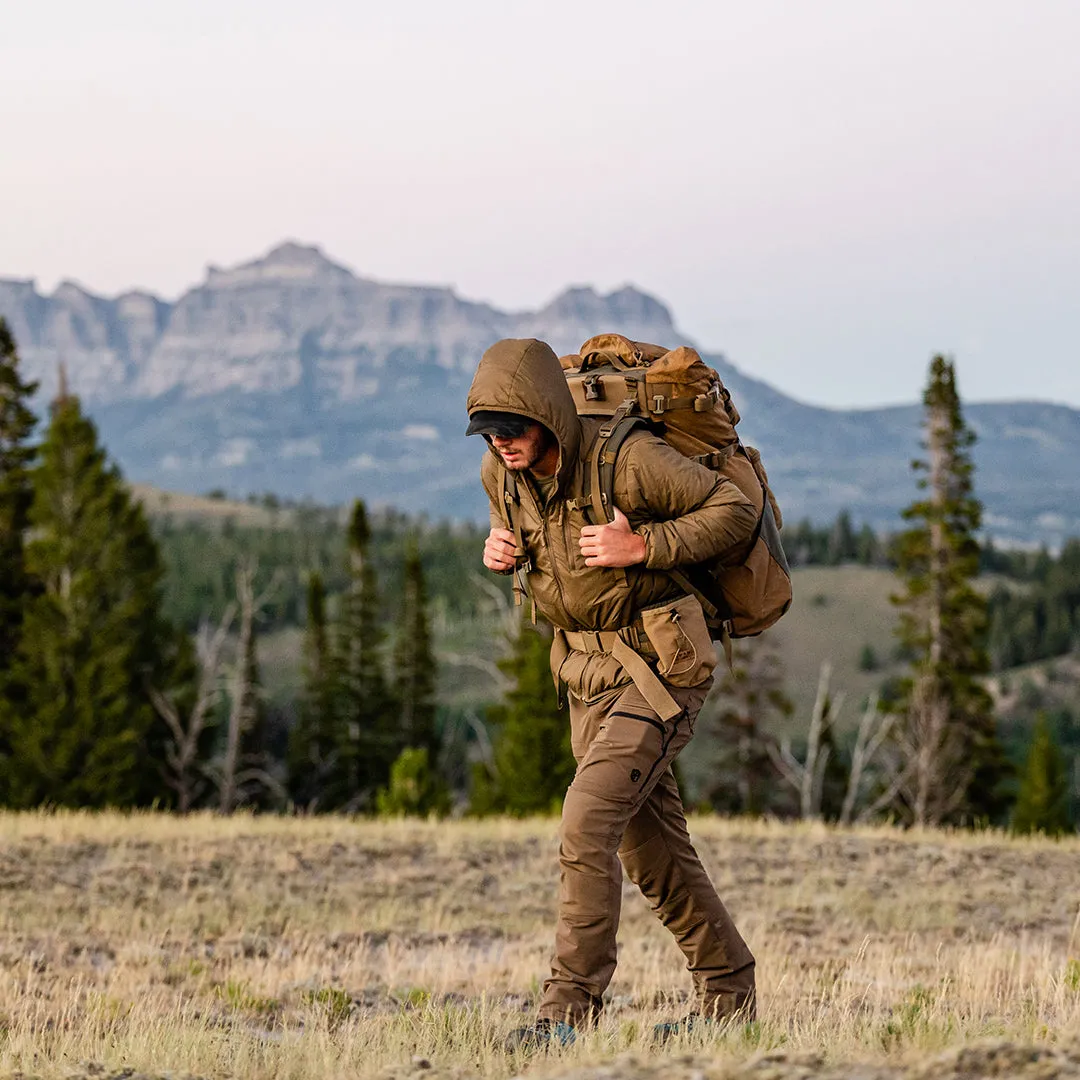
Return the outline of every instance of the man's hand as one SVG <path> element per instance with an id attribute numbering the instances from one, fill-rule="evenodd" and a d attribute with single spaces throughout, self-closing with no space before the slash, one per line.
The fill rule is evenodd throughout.
<path id="1" fill-rule="evenodd" d="M 489 535 L 485 542 L 483 556 L 483 563 L 490 570 L 500 573 L 513 571 L 515 564 L 514 554 L 515 548 L 515 542 L 514 533 L 509 529 L 493 527 L 490 531 Z"/>
<path id="2" fill-rule="evenodd" d="M 633 532 L 625 515 L 615 506 L 613 523 L 598 526 L 588 525 L 581 530 L 580 548 L 587 566 L 626 567 L 644 562 L 646 555 L 645 538 Z"/>

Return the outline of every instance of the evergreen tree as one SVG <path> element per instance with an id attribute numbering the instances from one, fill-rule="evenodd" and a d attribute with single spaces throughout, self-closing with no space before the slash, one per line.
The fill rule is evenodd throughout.
<path id="1" fill-rule="evenodd" d="M 840 512 L 830 532 L 828 542 L 828 564 L 833 565 L 838 565 L 854 560 L 858 554 L 857 539 L 851 521 L 850 514 L 845 510 Z"/>
<path id="2" fill-rule="evenodd" d="M 63 393 L 52 407 L 51 420 L 32 478 L 34 497 L 30 508 L 26 566 L 41 590 L 26 602 L 22 633 L 9 673 L 19 705 L 0 701 L 0 721 L 10 753 L 0 775 L 0 795 L 11 805 L 25 807 L 47 802 L 69 806 L 127 805 L 145 796 L 145 777 L 158 775 L 147 756 L 155 717 L 148 687 L 171 688 L 175 638 L 160 615 L 162 567 L 147 521 L 100 446 L 94 425 L 82 414 L 78 400 Z"/>
<path id="3" fill-rule="evenodd" d="M 703 786 L 702 795 L 712 808 L 723 813 L 759 815 L 781 809 L 776 771 L 769 750 L 772 740 L 767 731 L 772 719 L 789 719 L 795 708 L 783 687 L 783 672 L 779 655 L 768 637 L 740 641 L 733 657 L 733 666 L 723 671 L 715 691 L 708 700 L 696 724 L 701 742 L 716 747 L 709 771 L 710 781 Z"/>
<path id="4" fill-rule="evenodd" d="M 4 697 L 6 681 L 5 675 L 18 643 L 24 608 L 30 597 L 31 586 L 26 570 L 24 545 L 32 497 L 30 470 L 36 451 L 27 444 L 37 422 L 27 403 L 38 384 L 23 381 L 19 372 L 19 360 L 14 342 L 4 318 L 0 317 L 0 697 Z M 4 755 L 3 733 L 0 729 L 0 758 Z"/>
<path id="5" fill-rule="evenodd" d="M 1035 728 L 1033 738 L 1021 779 L 1019 792 L 1012 819 L 1013 832 L 1024 834 L 1040 832 L 1053 837 L 1073 830 L 1068 808 L 1069 786 L 1065 762 L 1044 715 L 1040 717 Z"/>
<path id="6" fill-rule="evenodd" d="M 403 750 L 392 766 L 387 787 L 378 792 L 376 800 L 377 813 L 383 817 L 418 816 L 446 816 L 451 808 L 451 797 L 446 786 L 431 768 L 428 749 L 424 747 L 410 746 Z"/>
<path id="7" fill-rule="evenodd" d="M 427 748 L 430 757 L 436 752 L 435 660 L 433 654 L 426 588 L 422 564 L 416 542 L 411 541 L 405 555 L 403 596 L 393 659 L 394 675 L 394 697 L 399 713 L 399 729 L 405 746 Z"/>
<path id="8" fill-rule="evenodd" d="M 897 727 L 909 780 L 901 792 L 908 815 L 917 823 L 936 824 L 946 821 L 998 819 L 1006 806 L 1001 787 L 1009 769 L 997 735 L 991 699 L 980 680 L 988 671 L 986 600 L 971 586 L 980 564 L 976 533 L 981 523 L 981 505 L 974 494 L 974 467 L 969 451 L 976 438 L 963 419 L 952 360 L 939 355 L 932 359 L 924 400 L 927 460 L 912 463 L 923 475 L 918 484 L 924 495 L 904 511 L 904 518 L 913 525 L 897 539 L 895 554 L 904 592 L 892 598 L 900 609 L 898 633 L 903 648 L 914 657 L 912 675 L 904 682 L 899 705 L 901 720 Z"/>
<path id="9" fill-rule="evenodd" d="M 378 590 L 374 567 L 369 555 L 371 532 L 363 501 L 355 501 L 347 532 L 349 581 L 337 629 L 334 679 L 338 684 L 335 740 L 340 767 L 328 793 L 331 804 L 352 809 L 373 805 L 376 790 L 385 786 L 401 745 L 383 667 L 382 649 L 384 636 L 379 613 Z"/>
<path id="10" fill-rule="evenodd" d="M 567 716 L 560 709 L 549 666 L 550 630 L 537 631 L 524 619 L 510 655 L 498 665 L 512 681 L 504 701 L 488 710 L 488 718 L 494 730 L 494 776 L 479 766 L 475 775 L 470 809 L 477 814 L 505 812 L 517 816 L 541 813 L 556 813 L 577 768 L 571 746 L 570 726 Z"/>
<path id="11" fill-rule="evenodd" d="M 322 577 L 317 571 L 309 574 L 307 594 L 307 617 L 303 653 L 303 687 L 297 719 L 289 735 L 288 764 L 290 796 L 298 806 L 315 808 L 325 802 L 324 789 L 331 780 L 337 761 L 334 726 L 336 689 L 326 617 L 326 595 Z"/>
<path id="12" fill-rule="evenodd" d="M 855 558 L 858 563 L 869 566 L 878 564 L 881 560 L 881 542 L 872 528 L 864 523 L 856 538 L 856 547 Z"/>

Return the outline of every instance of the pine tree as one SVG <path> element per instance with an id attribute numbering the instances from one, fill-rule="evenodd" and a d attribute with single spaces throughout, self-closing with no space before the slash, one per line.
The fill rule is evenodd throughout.
<path id="1" fill-rule="evenodd" d="M 838 565 L 851 561 L 856 557 L 858 549 L 856 536 L 851 522 L 850 514 L 844 509 L 838 516 L 829 534 L 827 559 L 830 565 Z"/>
<path id="2" fill-rule="evenodd" d="M 377 813 L 382 817 L 425 816 L 444 817 L 450 812 L 452 802 L 449 790 L 431 767 L 427 748 L 420 746 L 407 746 L 400 754 L 392 766 L 387 787 L 378 792 L 376 800 Z"/>
<path id="3" fill-rule="evenodd" d="M 437 742 L 436 731 L 435 683 L 436 667 L 432 646 L 425 580 L 420 556 L 415 542 L 410 542 L 406 552 L 404 568 L 404 586 L 399 623 L 393 659 L 394 677 L 393 695 L 399 712 L 399 728 L 405 746 L 428 749 L 429 757 L 434 757 Z"/>
<path id="4" fill-rule="evenodd" d="M 504 701 L 488 710 L 488 719 L 494 730 L 494 776 L 479 767 L 474 778 L 471 810 L 478 814 L 503 812 L 518 816 L 557 812 L 576 768 L 571 745 L 569 720 L 559 706 L 549 667 L 550 629 L 539 632 L 525 621 L 516 639 L 511 654 L 498 666 L 513 681 Z"/>
<path id="5" fill-rule="evenodd" d="M 332 778 L 337 761 L 334 731 L 336 685 L 334 679 L 335 673 L 331 658 L 326 613 L 326 595 L 322 577 L 318 572 L 312 572 L 308 578 L 307 601 L 307 616 L 303 654 L 303 675 L 304 683 L 297 719 L 289 735 L 288 764 L 290 796 L 298 806 L 313 808 L 321 806 L 325 803 L 324 790 Z"/>
<path id="6" fill-rule="evenodd" d="M 34 496 L 30 510 L 26 565 L 41 590 L 26 602 L 21 639 L 9 672 L 20 705 L 0 701 L 0 721 L 11 753 L 0 777 L 0 792 L 10 805 L 25 807 L 47 802 L 68 806 L 128 805 L 146 795 L 146 777 L 158 775 L 148 757 L 155 717 L 149 687 L 172 687 L 175 637 L 160 615 L 162 567 L 146 518 L 99 445 L 94 425 L 83 416 L 77 399 L 63 395 L 52 405 L 51 420 L 32 479 Z"/>
<path id="7" fill-rule="evenodd" d="M 27 403 L 38 384 L 23 381 L 19 372 L 19 360 L 14 342 L 4 318 L 0 317 L 0 697 L 4 697 L 5 675 L 19 640 L 24 608 L 31 595 L 31 584 L 26 571 L 24 546 L 32 497 L 30 470 L 36 450 L 27 444 L 37 421 Z M 0 729 L 0 758 L 4 753 L 4 736 Z"/>
<path id="8" fill-rule="evenodd" d="M 330 804 L 351 809 L 373 806 L 375 792 L 387 784 L 391 767 L 402 746 L 383 668 L 383 632 L 380 620 L 377 581 L 369 553 L 371 533 L 363 501 L 355 501 L 347 531 L 349 584 L 343 603 L 336 636 L 334 677 L 338 684 L 335 742 L 340 763 L 336 781 L 328 792 Z"/>
<path id="9" fill-rule="evenodd" d="M 998 819 L 1006 806 L 1000 789 L 1009 769 L 997 735 L 991 699 L 980 680 L 988 671 L 986 600 L 970 584 L 979 568 L 979 547 L 975 536 L 981 524 L 981 505 L 974 494 L 974 466 L 969 451 L 976 438 L 963 419 L 952 360 L 939 355 L 932 359 L 924 400 L 927 460 L 912 463 L 923 475 L 918 484 L 925 494 L 904 511 L 904 519 L 914 524 L 896 542 L 897 571 L 905 587 L 893 600 L 901 608 L 898 632 L 902 646 L 914 656 L 912 676 L 903 685 L 897 736 L 908 775 L 900 793 L 910 819 L 922 824 Z"/>
<path id="10" fill-rule="evenodd" d="M 1054 837 L 1074 830 L 1068 811 L 1069 783 L 1064 759 L 1044 716 L 1040 716 L 1035 728 L 1032 742 L 1021 779 L 1019 792 L 1012 819 L 1012 830 L 1019 834 L 1041 833 Z"/>

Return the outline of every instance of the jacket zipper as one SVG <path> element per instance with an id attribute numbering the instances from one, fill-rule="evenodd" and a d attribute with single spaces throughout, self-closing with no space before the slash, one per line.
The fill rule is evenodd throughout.
<path id="1" fill-rule="evenodd" d="M 576 622 L 569 614 L 562 585 L 556 570 L 556 562 L 552 549 L 549 526 L 549 514 L 546 507 L 541 513 L 541 518 L 545 544 L 547 546 L 552 568 L 552 576 L 555 582 L 561 606 L 567 622 L 572 623 Z M 573 629 L 572 625 L 567 629 Z"/>
<path id="2" fill-rule="evenodd" d="M 525 485 L 541 525 L 544 543 L 547 549 L 552 569 L 551 575 L 554 581 L 565 621 L 569 624 L 576 623 L 569 613 L 561 583 L 556 568 L 556 560 L 553 555 L 549 526 L 549 507 L 554 500 L 549 500 L 548 506 L 541 507 L 539 501 L 535 495 L 531 484 L 527 483 Z M 567 630 L 575 627 L 567 625 Z"/>

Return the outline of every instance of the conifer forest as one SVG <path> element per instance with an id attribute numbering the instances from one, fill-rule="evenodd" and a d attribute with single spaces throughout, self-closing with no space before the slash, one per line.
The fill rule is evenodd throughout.
<path id="1" fill-rule="evenodd" d="M 217 491 L 208 498 L 230 511 L 212 518 L 160 503 L 149 512 L 127 485 L 78 400 L 62 386 L 43 417 L 34 414 L 34 385 L 22 380 L 16 342 L 0 323 L 0 802 L 9 807 L 155 807 L 186 813 L 198 809 L 381 815 L 543 814 L 556 812 L 575 765 L 548 665 L 549 633 L 513 602 L 508 582 L 484 571 L 478 559 L 486 529 L 368 508 L 360 498 L 344 509 L 282 502 L 269 493 L 233 504 Z M 997 548 L 982 527 L 978 488 L 952 360 L 939 356 L 930 365 L 924 397 L 923 456 L 912 473 L 912 501 L 892 535 L 879 534 L 842 513 L 833 524 L 788 523 L 783 540 L 794 569 L 862 566 L 892 577 L 892 652 L 863 645 L 857 663 L 862 674 L 882 669 L 876 690 L 845 708 L 835 665 L 822 665 L 808 715 L 796 714 L 785 665 L 767 635 L 739 643 L 699 720 L 695 804 L 726 813 L 836 820 L 1003 826 L 1057 835 L 1075 828 L 1080 737 L 1080 681 L 1073 670 L 1080 641 L 1080 539 L 1056 551 Z"/>

